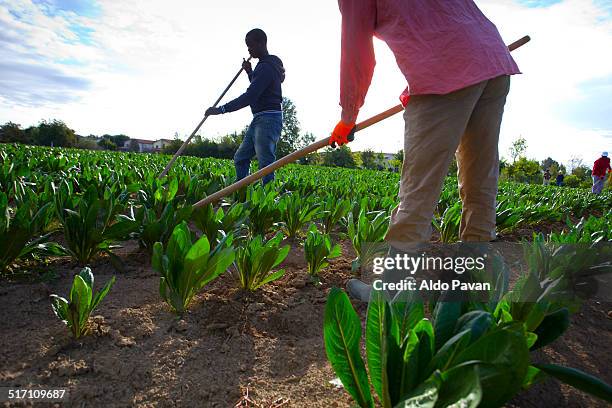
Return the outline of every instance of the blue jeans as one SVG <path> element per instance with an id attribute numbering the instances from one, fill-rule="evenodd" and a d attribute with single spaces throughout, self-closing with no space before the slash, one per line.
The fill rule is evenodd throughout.
<path id="1" fill-rule="evenodd" d="M 249 127 L 241 144 L 234 155 L 234 159 L 236 171 L 236 181 L 248 176 L 251 160 L 255 155 L 259 163 L 259 170 L 276 161 L 275 151 L 277 142 L 279 141 L 282 128 L 282 113 L 260 113 L 255 115 Z M 263 183 L 266 184 L 274 179 L 274 173 L 270 173 L 263 178 Z"/>

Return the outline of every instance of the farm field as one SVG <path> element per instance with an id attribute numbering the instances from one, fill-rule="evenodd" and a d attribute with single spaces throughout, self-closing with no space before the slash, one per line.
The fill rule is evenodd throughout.
<path id="1" fill-rule="evenodd" d="M 325 306 L 332 287 L 342 288 L 355 272 L 354 261 L 363 243 L 381 240 L 390 210 L 396 205 L 399 176 L 394 173 L 292 165 L 277 172 L 277 180 L 265 188 L 251 187 L 216 206 L 193 210 L 191 205 L 233 181 L 233 163 L 223 160 L 180 158 L 167 178 L 156 180 L 169 156 L 0 145 L 1 272 L 0 297 L 1 362 L 0 386 L 68 389 L 71 397 L 63 406 L 151 406 L 348 407 L 354 404 L 348 393 L 328 382 L 337 376 L 326 355 L 323 334 Z M 499 241 L 507 243 L 538 239 L 548 243 L 589 245 L 612 240 L 612 192 L 596 196 L 587 190 L 501 183 L 498 199 L 497 222 Z M 532 360 L 577 368 L 611 383 L 612 303 L 587 299 L 571 316 L 569 329 L 552 343 L 532 352 Z M 87 323 L 88 333 L 79 339 L 54 315 L 50 295 L 68 297 L 74 277 L 87 265 L 93 271 L 96 292 L 114 276 L 116 280 Z M 604 402 L 551 378 L 514 397 L 505 405 L 514 407 L 565 406 L 607 406 Z M 192 293 L 173 289 L 172 270 L 183 268 L 184 244 L 203 237 L 223 268 L 209 268 L 207 282 Z M 447 179 L 435 214 L 433 242 L 454 243 L 458 238 L 460 204 L 455 179 Z M 312 266 L 316 247 L 322 252 L 329 238 L 328 261 Z M 353 303 L 363 323 L 368 305 Z M 511 282 L 519 281 L 518 271 L 513 269 Z M 267 267 L 256 261 L 270 257 Z"/>

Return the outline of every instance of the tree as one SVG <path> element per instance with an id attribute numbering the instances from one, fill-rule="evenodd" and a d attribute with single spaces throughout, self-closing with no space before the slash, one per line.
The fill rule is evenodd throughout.
<path id="1" fill-rule="evenodd" d="M 582 182 L 591 180 L 591 169 L 584 165 L 580 165 L 572 168 L 571 174 L 575 176 Z"/>
<path id="2" fill-rule="evenodd" d="M 117 146 L 115 147 L 125 147 L 125 143 L 129 141 L 130 139 L 127 135 L 121 134 L 119 135 L 115 135 L 107 137 Z M 108 135 L 104 135 L 105 138 Z"/>
<path id="3" fill-rule="evenodd" d="M 38 144 L 39 142 L 39 127 L 37 126 L 31 126 L 26 129 L 25 130 L 25 134 L 27 142 L 27 143 Z"/>
<path id="4" fill-rule="evenodd" d="M 568 169 L 573 175 L 573 170 L 576 168 L 580 167 L 584 167 L 584 164 L 582 159 L 576 156 L 572 156 L 570 159 L 568 167 Z"/>
<path id="5" fill-rule="evenodd" d="M 276 156 L 279 158 L 283 157 L 312 143 L 315 139 L 311 133 L 300 134 L 300 124 L 297 115 L 297 110 L 295 104 L 288 98 L 284 97 L 282 101 L 283 118 L 283 122 L 280 140 L 277 144 Z"/>
<path id="6" fill-rule="evenodd" d="M 566 169 L 564 165 L 561 164 L 555 160 L 549 157 L 547 158 L 541 162 L 541 166 L 543 170 L 547 170 L 548 169 L 554 179 L 559 172 L 566 173 Z"/>
<path id="7" fill-rule="evenodd" d="M 105 150 L 113 150 L 113 151 L 117 149 L 117 145 L 112 141 L 110 137 L 105 137 L 108 135 L 106 135 L 98 142 L 98 146 Z"/>
<path id="8" fill-rule="evenodd" d="M 579 187 L 581 183 L 581 180 L 576 176 L 572 174 L 571 174 L 564 177 L 564 185 L 568 187 Z"/>
<path id="9" fill-rule="evenodd" d="M 334 167 L 338 167 L 355 168 L 356 166 L 352 153 L 350 149 L 346 144 L 335 149 L 329 148 L 325 152 L 323 160 L 323 165 L 328 166 Z"/>
<path id="10" fill-rule="evenodd" d="M 59 120 L 54 120 L 52 121 L 42 121 L 38 127 L 38 143 L 42 145 L 61 147 L 71 147 L 76 145 L 77 139 L 74 131 L 67 127 L 65 123 Z"/>
<path id="11" fill-rule="evenodd" d="M 20 125 L 9 121 L 0 127 L 0 142 L 7 143 L 28 143 L 27 137 L 25 131 L 21 129 Z"/>
<path id="12" fill-rule="evenodd" d="M 517 182 L 530 183 L 535 183 L 540 184 L 542 181 L 542 176 L 540 168 L 540 163 L 534 160 L 530 160 L 524 157 L 520 157 L 517 161 L 505 167 L 503 174 L 509 179 Z"/>
<path id="13" fill-rule="evenodd" d="M 559 167 L 559 163 L 555 160 L 550 157 L 547 158 L 541 162 L 541 166 L 543 170 L 549 169 L 553 166 Z"/>
<path id="14" fill-rule="evenodd" d="M 395 153 L 392 160 L 390 162 L 391 166 L 393 166 L 394 170 L 397 171 L 402 167 L 403 162 L 404 158 L 404 154 L 403 149 Z"/>
<path id="15" fill-rule="evenodd" d="M 132 139 L 129 143 L 128 150 L 131 152 L 139 152 L 140 150 L 139 145 L 137 141 Z M 178 151 L 178 147 L 172 152 L 172 153 L 176 152 L 177 149 Z M 166 146 L 167 149 L 170 146 Z M 180 143 L 179 146 L 180 148 Z"/>
<path id="16" fill-rule="evenodd" d="M 510 155 L 514 164 L 515 160 L 516 162 L 516 159 L 523 155 L 526 150 L 527 146 L 526 140 L 524 138 L 520 137 L 514 141 L 510 149 Z"/>
<path id="17" fill-rule="evenodd" d="M 360 153 L 361 162 L 362 162 L 361 166 L 364 168 L 369 169 L 377 169 L 377 163 L 376 156 L 373 150 L 369 149 L 366 149 Z"/>
<path id="18" fill-rule="evenodd" d="M 387 167 L 387 165 L 384 154 L 381 152 L 380 152 L 376 154 L 376 164 L 378 169 L 381 170 L 385 170 Z"/>

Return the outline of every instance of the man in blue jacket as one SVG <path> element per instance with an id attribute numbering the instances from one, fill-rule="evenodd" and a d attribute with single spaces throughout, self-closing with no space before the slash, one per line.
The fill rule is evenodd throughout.
<path id="1" fill-rule="evenodd" d="M 259 163 L 259 168 L 262 169 L 276 160 L 275 151 L 282 131 L 282 95 L 281 84 L 285 78 L 285 71 L 281 60 L 276 56 L 269 54 L 267 48 L 267 37 L 264 31 L 260 29 L 253 29 L 247 33 L 245 40 L 250 56 L 260 60 L 253 71 L 249 61 L 243 61 L 243 68 L 247 72 L 250 84 L 246 92 L 235 99 L 218 108 L 212 107 L 206 110 L 206 115 L 216 115 L 236 111 L 249 105 L 253 114 L 253 119 L 240 146 L 236 152 L 234 158 L 237 180 L 248 176 L 251 160 L 255 155 Z M 263 178 L 264 184 L 274 179 L 274 172 Z"/>

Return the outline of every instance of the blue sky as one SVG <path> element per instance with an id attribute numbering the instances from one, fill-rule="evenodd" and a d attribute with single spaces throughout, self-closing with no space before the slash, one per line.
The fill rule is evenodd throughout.
<path id="1" fill-rule="evenodd" d="M 136 0 L 0 0 L 0 123 L 14 121 L 25 127 L 52 118 L 62 119 L 80 134 L 124 133 L 133 137 L 154 139 L 188 134 L 239 67 L 246 52 L 243 42 L 244 32 L 257 25 L 268 31 L 270 51 L 282 57 L 288 73 L 283 92 L 296 103 L 303 130 L 313 132 L 317 138 L 326 136 L 338 118 L 339 13 L 335 1 L 288 2 L 281 0 L 233 3 L 186 0 L 179 3 L 157 0 L 142 1 Z M 500 153 L 505 156 L 512 141 L 520 136 L 527 138 L 529 156 L 540 160 L 548 156 L 566 162 L 575 155 L 590 163 L 601 150 L 612 150 L 612 16 L 612 3 L 608 0 L 490 0 L 475 2 L 496 25 L 508 44 L 528 33 L 533 41 L 513 54 L 523 73 L 513 79 L 500 139 Z M 406 82 L 395 64 L 394 57 L 383 42 L 375 41 L 377 65 L 373 82 L 359 119 L 364 119 L 395 104 Z M 403 119 L 399 115 L 365 131 L 352 146 L 354 150 L 369 148 L 392 153 L 402 147 Z M 200 133 L 212 138 L 243 127 L 251 120 L 247 109 L 237 113 L 211 118 Z M 242 76 L 228 94 L 228 98 L 238 96 L 248 83 Z"/>

